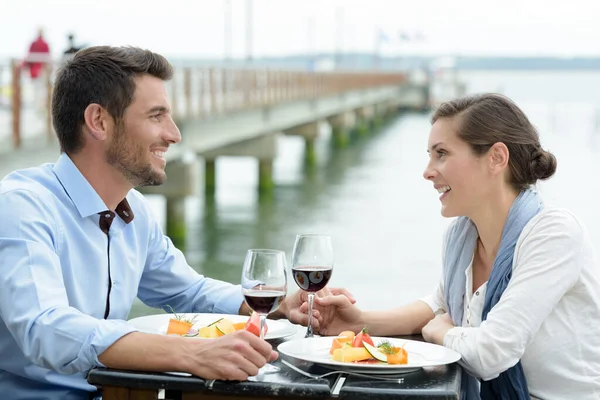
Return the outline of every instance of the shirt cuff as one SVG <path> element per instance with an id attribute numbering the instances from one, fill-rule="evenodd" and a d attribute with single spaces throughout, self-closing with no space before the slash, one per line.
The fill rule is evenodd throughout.
<path id="1" fill-rule="evenodd" d="M 457 341 L 464 339 L 463 338 L 467 337 L 469 331 L 474 328 L 468 327 L 454 327 L 447 331 L 444 337 L 444 346 L 450 348 L 455 349 L 458 347 L 454 345 Z"/>
<path id="2" fill-rule="evenodd" d="M 431 295 L 418 299 L 420 300 L 427 304 L 435 315 L 443 314 L 445 311 L 438 303 L 433 295 Z"/>
<path id="3" fill-rule="evenodd" d="M 244 301 L 244 298 L 242 292 L 241 285 L 233 285 L 226 288 L 221 289 L 220 297 L 219 301 L 215 304 L 214 309 L 214 313 L 231 314 L 238 314 L 241 306 Z"/>
<path id="4" fill-rule="evenodd" d="M 132 332 L 138 331 L 138 330 L 124 321 L 120 320 L 101 320 L 94 330 L 92 334 L 88 336 L 87 340 L 83 345 L 79 359 L 89 365 L 93 366 L 106 367 L 99 361 L 98 356 L 104 352 L 118 340 L 124 336 Z"/>

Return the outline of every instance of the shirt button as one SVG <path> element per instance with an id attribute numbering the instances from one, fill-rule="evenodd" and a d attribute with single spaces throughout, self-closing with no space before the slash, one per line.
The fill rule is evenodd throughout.
<path id="1" fill-rule="evenodd" d="M 105 218 L 111 218 L 111 214 L 105 214 Z"/>
<path id="2" fill-rule="evenodd" d="M 479 295 L 479 291 L 476 291 L 475 295 L 478 296 Z"/>

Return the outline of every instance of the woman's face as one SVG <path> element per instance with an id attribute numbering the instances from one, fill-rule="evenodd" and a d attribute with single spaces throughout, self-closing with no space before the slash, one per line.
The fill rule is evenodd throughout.
<path id="1" fill-rule="evenodd" d="M 442 206 L 441 214 L 446 217 L 465 216 L 471 216 L 476 213 L 479 208 L 484 207 L 488 204 L 487 200 L 493 195 L 491 176 L 489 172 L 489 160 L 487 155 L 475 156 L 469 144 L 459 139 L 457 133 L 460 126 L 455 118 L 440 118 L 433 125 L 429 137 L 428 145 L 429 161 L 423 175 L 425 179 L 429 180 L 434 184 L 434 188 L 439 192 Z"/>

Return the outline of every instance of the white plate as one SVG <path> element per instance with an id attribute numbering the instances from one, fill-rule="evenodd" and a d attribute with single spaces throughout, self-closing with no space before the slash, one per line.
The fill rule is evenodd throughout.
<path id="1" fill-rule="evenodd" d="M 127 322 L 139 330 L 144 332 L 153 333 L 166 334 L 170 318 L 174 318 L 174 314 L 159 314 L 133 318 Z M 192 319 L 194 323 L 193 327 L 197 329 L 201 327 L 206 326 L 222 318 L 226 318 L 235 323 L 240 322 L 246 322 L 249 317 L 238 315 L 202 313 L 186 313 L 177 315 L 183 315 L 185 319 Z M 293 325 L 286 320 L 275 320 L 267 319 L 268 330 L 265 339 L 276 339 L 286 337 L 296 333 L 297 327 Z"/>
<path id="2" fill-rule="evenodd" d="M 426 366 L 434 366 L 454 363 L 461 358 L 460 354 L 453 350 L 437 345 L 418 341 L 381 337 L 371 337 L 376 345 L 385 340 L 390 342 L 395 346 L 404 346 L 408 353 L 408 363 L 400 365 L 376 364 L 370 364 L 348 363 L 333 361 L 329 352 L 334 337 L 314 337 L 287 341 L 278 346 L 279 352 L 290 357 L 314 363 L 332 369 L 374 374 L 394 374 L 410 372 Z"/>

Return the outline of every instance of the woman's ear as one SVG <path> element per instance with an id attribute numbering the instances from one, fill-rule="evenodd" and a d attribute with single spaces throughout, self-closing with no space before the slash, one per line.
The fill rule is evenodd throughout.
<path id="1" fill-rule="evenodd" d="M 509 159 L 509 151 L 506 145 L 502 142 L 498 142 L 491 146 L 488 152 L 489 166 L 490 170 L 493 174 L 497 174 L 503 172 L 508 165 Z"/>
<path id="2" fill-rule="evenodd" d="M 107 111 L 103 107 L 96 103 L 92 103 L 87 106 L 84 112 L 84 125 L 85 129 L 92 138 L 99 141 L 107 139 L 110 122 L 110 117 Z"/>

